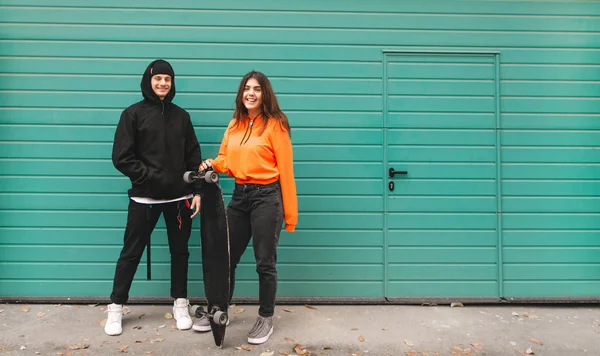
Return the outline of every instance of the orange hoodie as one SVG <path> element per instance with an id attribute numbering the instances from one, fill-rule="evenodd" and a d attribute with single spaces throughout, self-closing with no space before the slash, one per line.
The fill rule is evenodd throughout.
<path id="1" fill-rule="evenodd" d="M 277 120 L 270 120 L 262 135 L 258 135 L 262 128 L 262 119 L 256 118 L 251 121 L 247 119 L 234 128 L 235 120 L 231 120 L 225 132 L 218 155 L 212 162 L 214 169 L 220 173 L 235 177 L 235 182 L 239 184 L 253 183 L 258 184 L 268 184 L 280 180 L 284 211 L 285 229 L 290 232 L 294 232 L 298 217 L 298 208 L 293 166 L 293 153 L 291 140 L 287 131 L 281 126 Z M 252 126 L 248 127 L 249 122 Z"/>

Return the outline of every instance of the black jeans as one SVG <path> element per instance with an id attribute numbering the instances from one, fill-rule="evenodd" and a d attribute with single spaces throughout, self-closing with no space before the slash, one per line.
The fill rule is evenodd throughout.
<path id="1" fill-rule="evenodd" d="M 236 185 L 227 210 L 230 236 L 230 249 L 232 266 L 231 277 L 230 296 L 232 296 L 235 284 L 235 270 L 252 237 L 254 253 L 256 264 L 256 270 L 259 276 L 259 299 L 260 303 L 259 314 L 264 317 L 272 316 L 274 312 L 277 287 L 277 248 L 283 221 L 283 209 L 281 189 L 278 181 L 267 185 L 253 184 Z"/>
<path id="2" fill-rule="evenodd" d="M 170 293 L 172 298 L 187 298 L 188 265 L 189 255 L 188 244 L 191 233 L 191 217 L 192 211 L 186 206 L 185 201 L 150 205 L 142 204 L 129 200 L 127 223 L 124 235 L 124 244 L 117 262 L 113 285 L 113 290 L 110 296 L 111 301 L 116 304 L 125 304 L 129 297 L 129 293 L 134 276 L 146 246 L 162 212 L 167 230 L 169 249 L 171 257 L 171 286 Z"/>

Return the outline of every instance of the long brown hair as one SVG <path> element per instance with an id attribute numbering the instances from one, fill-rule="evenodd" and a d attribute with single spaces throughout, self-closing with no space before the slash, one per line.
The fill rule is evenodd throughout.
<path id="1" fill-rule="evenodd" d="M 277 99 L 270 82 L 266 75 L 258 71 L 250 71 L 241 80 L 236 98 L 236 108 L 234 114 L 235 122 L 233 128 L 237 127 L 244 118 L 248 115 L 248 111 L 243 102 L 243 95 L 245 87 L 248 81 L 253 78 L 257 80 L 261 88 L 262 96 L 262 127 L 259 133 L 259 137 L 263 133 L 267 126 L 269 120 L 273 119 L 278 121 L 281 127 L 286 130 L 291 137 L 291 130 L 287 116 L 281 111 Z"/>

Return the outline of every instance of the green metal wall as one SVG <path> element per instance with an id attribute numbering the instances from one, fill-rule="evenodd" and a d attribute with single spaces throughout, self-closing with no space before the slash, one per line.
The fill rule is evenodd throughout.
<path id="1" fill-rule="evenodd" d="M 598 151 L 600 120 L 600 2 L 591 1 L 508 1 L 410 0 L 281 2 L 276 0 L 201 2 L 191 0 L 142 2 L 53 0 L 0 0 L 0 296 L 108 296 L 125 223 L 128 181 L 113 168 L 110 159 L 113 134 L 121 110 L 140 98 L 139 79 L 149 60 L 165 57 L 178 73 L 176 102 L 190 112 L 206 156 L 214 156 L 232 111 L 237 85 L 247 70 L 261 70 L 269 76 L 294 129 L 293 138 L 300 210 L 297 233 L 282 233 L 279 261 L 280 296 L 381 298 L 434 297 L 587 297 L 600 295 L 600 217 Z M 145 262 L 141 264 L 131 293 L 135 296 L 168 296 L 169 258 L 163 222 L 153 236 L 153 281 L 145 281 Z M 250 249 L 239 266 L 237 296 L 257 296 L 256 276 Z M 196 221 L 191 252 L 190 295 L 202 296 L 201 264 Z M 408 175 L 394 177 L 395 189 L 389 192 L 387 169 L 408 170 Z M 231 192 L 231 180 L 225 180 L 225 191 Z"/>

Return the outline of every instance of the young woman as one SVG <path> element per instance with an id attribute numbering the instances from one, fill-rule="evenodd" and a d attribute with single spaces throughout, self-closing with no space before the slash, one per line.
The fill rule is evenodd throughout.
<path id="1" fill-rule="evenodd" d="M 260 306 L 256 323 L 248 334 L 248 343 L 261 344 L 268 340 L 273 331 L 273 319 L 277 286 L 277 248 L 283 221 L 287 231 L 293 232 L 297 223 L 298 213 L 296 190 L 294 176 L 291 131 L 286 115 L 280 110 L 277 99 L 268 78 L 261 72 L 252 71 L 246 74 L 240 83 L 236 99 L 236 109 L 234 115 L 225 132 L 217 158 L 204 161 L 200 166 L 201 171 L 212 165 L 215 171 L 235 177 L 235 188 L 227 210 L 229 226 L 231 263 L 231 282 L 230 295 L 233 295 L 235 280 L 235 270 L 252 236 L 256 267 L 259 277 L 259 294 Z M 210 325 L 206 318 L 202 318 L 193 327 L 195 331 L 210 331 Z"/>

